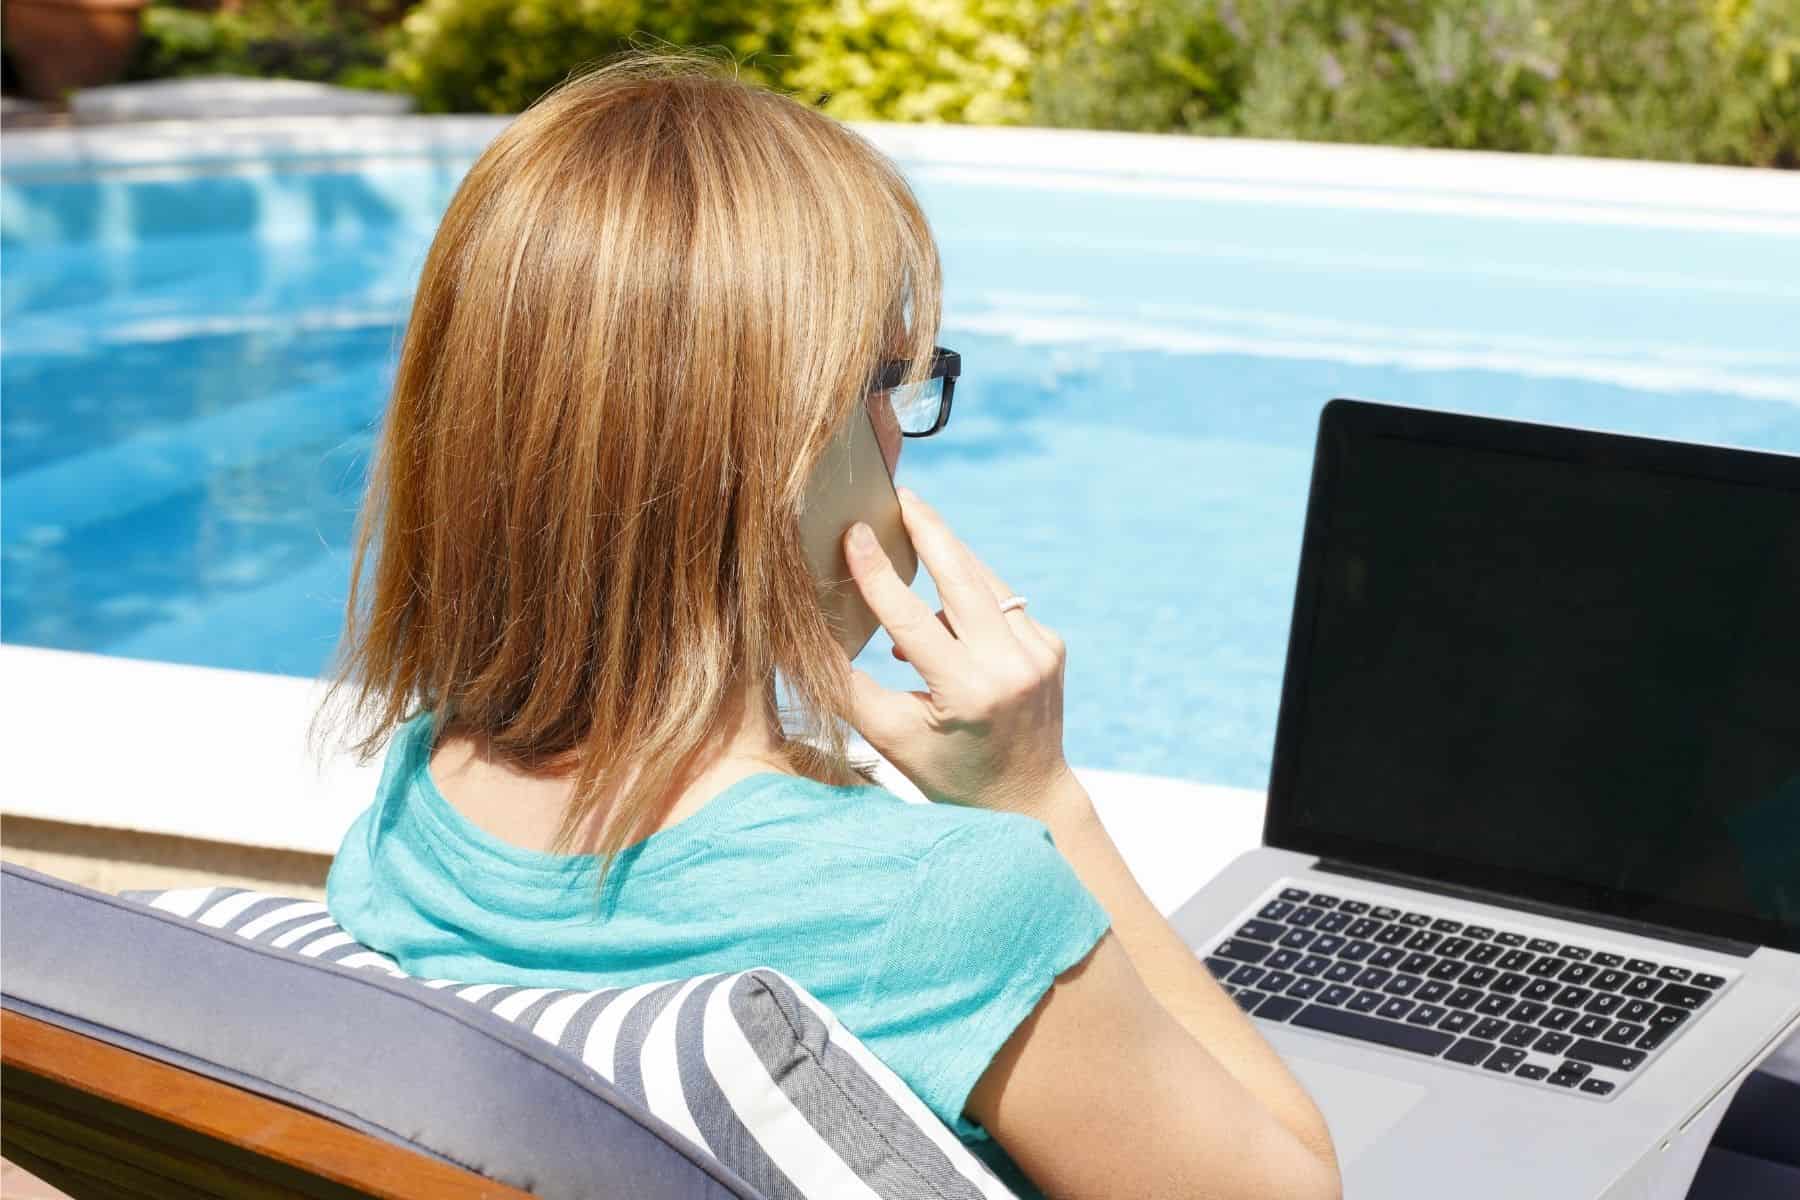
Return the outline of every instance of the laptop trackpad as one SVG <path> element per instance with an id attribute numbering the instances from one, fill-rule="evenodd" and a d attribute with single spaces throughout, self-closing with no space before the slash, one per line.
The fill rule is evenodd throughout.
<path id="1" fill-rule="evenodd" d="M 1369 1072 L 1365 1072 L 1295 1055 L 1283 1055 L 1284 1062 L 1305 1087 L 1327 1120 L 1340 1166 L 1348 1165 L 1429 1093 L 1425 1087 Z"/>

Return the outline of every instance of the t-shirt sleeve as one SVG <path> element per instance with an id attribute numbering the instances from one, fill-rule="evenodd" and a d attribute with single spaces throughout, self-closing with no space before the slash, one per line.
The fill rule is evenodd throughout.
<path id="1" fill-rule="evenodd" d="M 1056 847 L 1045 823 L 1022 814 L 987 813 L 939 839 L 917 864 L 911 891 L 887 923 L 882 949 L 865 985 L 865 994 L 884 1014 L 878 1054 L 958 1136 L 981 1141 L 990 1135 L 961 1113 L 969 1094 L 1002 1045 L 1063 971 L 1081 961 L 1110 926 L 1109 916 Z"/>

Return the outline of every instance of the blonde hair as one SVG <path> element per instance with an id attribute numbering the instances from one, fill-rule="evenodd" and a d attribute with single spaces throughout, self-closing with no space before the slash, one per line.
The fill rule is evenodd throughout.
<path id="1" fill-rule="evenodd" d="M 925 376 L 941 312 L 939 256 L 922 211 L 897 168 L 857 133 L 789 97 L 740 80 L 728 65 L 702 55 L 638 53 L 572 74 L 519 115 L 482 151 L 452 198 L 423 265 L 357 527 L 345 626 L 325 704 L 348 685 L 354 717 L 369 730 L 351 745 L 366 763 L 400 723 L 431 709 L 437 736 L 472 735 L 497 759 L 532 774 L 579 767 L 555 843 L 565 850 L 601 804 L 603 772 L 636 763 L 634 784 L 617 796 L 597 838 L 602 887 L 613 856 L 644 836 L 745 685 L 756 679 L 779 731 L 773 678 L 779 672 L 800 712 L 803 734 L 781 743 L 791 770 L 834 785 L 868 780 L 847 754 L 848 693 L 841 658 L 806 567 L 796 519 L 812 462 L 864 399 L 873 367 L 887 356 L 909 359 L 908 379 Z"/>

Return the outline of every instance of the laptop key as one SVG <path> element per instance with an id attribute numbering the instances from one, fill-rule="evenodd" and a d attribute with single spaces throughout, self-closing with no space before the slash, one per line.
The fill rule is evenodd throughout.
<path id="1" fill-rule="evenodd" d="M 1581 1014 L 1571 1009 L 1556 1007 L 1552 1007 L 1539 1018 L 1539 1024 L 1551 1030 L 1562 1030 L 1567 1028 L 1579 1018 Z"/>
<path id="2" fill-rule="evenodd" d="M 1658 978 L 1679 983 L 1685 983 L 1690 977 L 1692 973 L 1689 969 L 1676 966 L 1662 966 L 1657 973 Z"/>
<path id="3" fill-rule="evenodd" d="M 1645 1031 L 1645 1026 L 1624 1021 L 1619 1021 L 1603 1034 L 1603 1040 L 1611 1043 L 1623 1045 L 1634 1045 L 1637 1040 Z"/>
<path id="4" fill-rule="evenodd" d="M 1329 958 L 1314 954 L 1304 958 L 1293 968 L 1296 973 L 1306 976 L 1314 976 L 1319 974 L 1332 964 Z"/>
<path id="5" fill-rule="evenodd" d="M 1312 905 L 1322 908 L 1329 909 L 1336 908 L 1341 900 L 1337 897 L 1320 893 L 1314 893 L 1309 901 Z"/>
<path id="6" fill-rule="evenodd" d="M 1248 1013 L 1253 1012 L 1257 1005 L 1269 997 L 1264 993 L 1249 989 L 1242 989 L 1234 994 L 1233 998 L 1243 1010 Z"/>
<path id="7" fill-rule="evenodd" d="M 1285 1020 L 1301 1007 L 1302 1001 L 1285 996 L 1270 996 L 1256 1007 L 1254 1014 L 1257 1018 L 1275 1021 Z"/>
<path id="8" fill-rule="evenodd" d="M 1438 980 L 1449 981 L 1455 980 L 1469 969 L 1466 963 L 1450 958 L 1445 958 L 1438 961 L 1429 971 L 1431 977 Z"/>
<path id="9" fill-rule="evenodd" d="M 1662 1004 L 1688 1010 L 1698 1009 L 1711 994 L 1703 989 L 1671 983 L 1663 987 L 1655 996 L 1655 1000 Z"/>
<path id="10" fill-rule="evenodd" d="M 1340 911 L 1357 915 L 1369 912 L 1370 905 L 1366 902 L 1351 900 L 1344 900 L 1339 907 Z"/>
<path id="11" fill-rule="evenodd" d="M 1206 957 L 1204 962 L 1208 969 L 1216 978 L 1223 979 L 1235 970 L 1239 964 L 1230 960 L 1215 955 Z"/>
<path id="12" fill-rule="evenodd" d="M 1475 1011 L 1485 1016 L 1499 1016 L 1504 1014 L 1512 1007 L 1515 1002 L 1511 997 L 1499 994 L 1487 994 L 1475 1006 Z"/>
<path id="13" fill-rule="evenodd" d="M 1354 962 L 1361 962 L 1370 956 L 1376 949 L 1375 943 L 1364 940 L 1357 940 L 1349 943 L 1339 953 L 1339 957 Z"/>
<path id="14" fill-rule="evenodd" d="M 1725 984 L 1726 978 L 1711 974 L 1696 973 L 1690 981 L 1693 986 L 1710 990 L 1717 989 Z"/>
<path id="15" fill-rule="evenodd" d="M 1344 983 L 1354 978 L 1361 969 L 1357 963 L 1341 960 L 1334 961 L 1324 972 L 1322 978 L 1331 983 Z"/>
<path id="16" fill-rule="evenodd" d="M 1582 1037 L 1564 1052 L 1568 1059 L 1619 1070 L 1633 1070 L 1644 1061 L 1645 1054 L 1637 1049 L 1617 1046 Z"/>
<path id="17" fill-rule="evenodd" d="M 1484 1069 L 1500 1072 L 1511 1072 L 1513 1068 L 1525 1060 L 1526 1054 L 1524 1050 L 1504 1046 L 1495 1050 L 1482 1064 Z"/>
<path id="18" fill-rule="evenodd" d="M 1525 950 L 1515 949 L 1503 954 L 1495 965 L 1502 971 L 1513 972 L 1519 971 L 1534 960 L 1535 956 Z"/>
<path id="19" fill-rule="evenodd" d="M 1535 979 L 1519 993 L 1522 1000 L 1537 1002 L 1547 1002 L 1553 999 L 1560 991 L 1561 987 L 1556 981 L 1548 979 Z"/>
<path id="20" fill-rule="evenodd" d="M 1400 997 L 1392 997 L 1384 1002 L 1381 1007 L 1377 1010 L 1376 1015 L 1385 1019 L 1397 1021 L 1405 1018 L 1415 1005 L 1414 1001 Z"/>
<path id="21" fill-rule="evenodd" d="M 1303 949 L 1309 946 L 1317 935 L 1313 930 L 1304 928 L 1294 928 L 1287 931 L 1280 941 L 1282 947 L 1292 949 Z"/>
<path id="22" fill-rule="evenodd" d="M 1690 1014 L 1687 1010 L 1670 1007 L 1663 1007 L 1658 1009 L 1650 1019 L 1650 1023 L 1654 1027 L 1674 1028 L 1687 1020 Z"/>
<path id="23" fill-rule="evenodd" d="M 1553 1001 L 1556 1005 L 1567 1008 L 1578 1008 L 1591 999 L 1594 993 L 1588 989 L 1572 985 L 1568 985 L 1557 994 Z"/>
<path id="24" fill-rule="evenodd" d="M 1455 989 L 1444 1001 L 1448 1006 L 1459 1009 L 1469 1009 L 1482 998 L 1483 993 L 1471 988 L 1464 987 Z"/>
<path id="25" fill-rule="evenodd" d="M 1461 982 L 1470 987 L 1484 987 L 1499 974 L 1494 968 L 1483 966 L 1477 966 L 1469 969 L 1461 978 Z"/>
<path id="26" fill-rule="evenodd" d="M 1569 963 L 1557 977 L 1562 981 L 1569 984 L 1579 985 L 1588 983 L 1598 972 L 1590 963 Z"/>
<path id="27" fill-rule="evenodd" d="M 1375 967 L 1368 967 L 1360 974 L 1355 981 L 1358 986 L 1364 988 L 1378 988 L 1385 984 L 1391 976 L 1391 972 Z"/>
<path id="28" fill-rule="evenodd" d="M 1542 1031 L 1534 1026 L 1526 1024 L 1514 1024 L 1500 1039 L 1502 1044 L 1510 1047 L 1525 1048 L 1530 1047 Z"/>
<path id="29" fill-rule="evenodd" d="M 1271 900 L 1257 913 L 1260 918 L 1272 921 L 1280 921 L 1293 911 L 1294 906 L 1292 903 L 1280 900 Z"/>
<path id="30" fill-rule="evenodd" d="M 1286 920 L 1289 925 L 1302 928 L 1309 927 L 1325 915 L 1324 910 L 1308 905 L 1303 905 L 1290 914 Z"/>
<path id="31" fill-rule="evenodd" d="M 1397 920 L 1401 914 L 1398 909 L 1385 906 L 1377 906 L 1371 910 L 1370 915 L 1379 920 L 1388 921 Z"/>
<path id="32" fill-rule="evenodd" d="M 1581 1091 L 1592 1094 L 1604 1096 L 1610 1093 L 1616 1087 L 1612 1081 L 1591 1077 L 1581 1081 L 1579 1086 Z"/>
<path id="33" fill-rule="evenodd" d="M 1427 929 L 1421 929 L 1414 933 L 1405 943 L 1406 948 L 1416 951 L 1426 951 L 1431 949 L 1442 940 L 1442 935 Z"/>
<path id="34" fill-rule="evenodd" d="M 1461 922 L 1452 919 L 1442 918 L 1434 921 L 1431 927 L 1435 932 L 1448 934 L 1459 932 L 1463 927 Z"/>
<path id="35" fill-rule="evenodd" d="M 1493 980 L 1488 986 L 1490 990 L 1510 995 L 1522 989 L 1529 980 L 1526 976 L 1513 972 L 1508 972 Z"/>
<path id="36" fill-rule="evenodd" d="M 1549 1078 L 1548 1082 L 1554 1085 L 1567 1088 L 1573 1088 L 1591 1071 L 1585 1064 L 1564 1062 Z"/>
<path id="37" fill-rule="evenodd" d="M 1509 1028 L 1507 1022 L 1493 1018 L 1484 1018 L 1476 1023 L 1470 1032 L 1472 1037 L 1490 1041 L 1494 1041 Z"/>
<path id="38" fill-rule="evenodd" d="M 1340 911 L 1330 913 L 1316 924 L 1316 928 L 1323 933 L 1338 933 L 1352 923 L 1353 918 Z"/>
<path id="39" fill-rule="evenodd" d="M 1329 934 L 1316 938 L 1311 947 L 1313 953 L 1329 957 L 1334 956 L 1344 946 L 1345 940 L 1342 936 Z"/>
<path id="40" fill-rule="evenodd" d="M 1455 1042 L 1444 1054 L 1445 1059 L 1466 1065 L 1476 1065 L 1482 1062 L 1496 1047 L 1495 1043 L 1471 1037 L 1465 1037 Z"/>
<path id="41" fill-rule="evenodd" d="M 1233 939 L 1227 939 L 1216 948 L 1216 956 L 1242 962 L 1259 963 L 1272 952 L 1272 947 L 1261 943 L 1240 941 Z"/>
<path id="42" fill-rule="evenodd" d="M 1383 987 L 1383 991 L 1393 995 L 1408 996 L 1417 988 L 1422 981 L 1416 976 L 1401 974 L 1397 974 Z"/>
<path id="43" fill-rule="evenodd" d="M 1494 936 L 1494 932 L 1491 928 L 1478 926 L 1466 926 L 1462 932 L 1463 936 L 1475 940 L 1485 940 Z"/>
<path id="44" fill-rule="evenodd" d="M 1556 976 L 1562 971 L 1566 978 L 1566 970 L 1573 969 L 1578 966 L 1587 969 L 1585 964 L 1570 964 L 1559 956 L 1543 955 L 1529 966 L 1526 973 L 1531 976 L 1538 978 Z"/>
<path id="45" fill-rule="evenodd" d="M 1654 995 L 1664 985 L 1651 976 L 1637 975 L 1631 979 L 1621 990 L 1624 995 L 1635 998 L 1641 998 Z"/>
<path id="46" fill-rule="evenodd" d="M 1625 966 L 1628 971 L 1640 974 L 1655 974 L 1658 965 L 1653 962 L 1639 958 L 1631 958 L 1626 961 Z"/>
<path id="47" fill-rule="evenodd" d="M 1574 961 L 1587 961 L 1591 956 L 1591 952 L 1584 948 L 1571 945 L 1564 945 L 1556 952 L 1559 957 Z"/>
<path id="48" fill-rule="evenodd" d="M 1225 981 L 1238 986 L 1253 986 L 1261 979 L 1265 972 L 1265 968 L 1249 964 L 1242 964 L 1235 967 Z"/>
<path id="49" fill-rule="evenodd" d="M 1647 1051 L 1651 1051 L 1657 1048 L 1675 1032 L 1675 1026 L 1651 1026 L 1647 1031 L 1635 1044 L 1635 1048 Z"/>
<path id="50" fill-rule="evenodd" d="M 1436 1025 L 1448 1010 L 1438 1005 L 1420 1003 L 1406 1019 L 1409 1023 L 1429 1025 Z"/>
<path id="51" fill-rule="evenodd" d="M 1387 968 L 1396 966 L 1406 957 L 1405 952 L 1397 948 L 1384 946 L 1379 948 L 1369 957 L 1368 961 L 1371 966 Z"/>
<path id="52" fill-rule="evenodd" d="M 1283 994 L 1299 1000 L 1309 999 L 1326 986 L 1321 980 L 1314 978 L 1302 978 L 1290 986 Z"/>
<path id="53" fill-rule="evenodd" d="M 1433 1056 L 1441 1053 L 1455 1042 L 1454 1036 L 1434 1029 L 1397 1023 L 1359 1014 L 1353 1011 L 1314 1004 L 1310 1004 L 1294 1016 L 1291 1025 L 1333 1033 L 1396 1048 Z"/>
<path id="54" fill-rule="evenodd" d="M 1516 1022 L 1534 1022 L 1548 1010 L 1548 1006 L 1538 1002 L 1526 1000 L 1521 1000 L 1509 1013 L 1510 1018 Z"/>
<path id="55" fill-rule="evenodd" d="M 1354 1012 L 1361 1013 L 1371 1013 L 1387 999 L 1381 993 L 1370 990 L 1364 990 L 1357 993 L 1348 1003 L 1345 1007 Z"/>
<path id="56" fill-rule="evenodd" d="M 1586 1038 L 1596 1037 L 1611 1025 L 1610 1019 L 1603 1016 L 1589 1014 L 1579 1018 L 1571 1028 L 1571 1032 L 1577 1037 Z"/>
<path id="57" fill-rule="evenodd" d="M 1625 1001 L 1623 997 L 1616 993 L 1597 993 L 1583 1007 L 1585 1012 L 1601 1015 L 1608 1015 L 1623 1005 Z"/>
<path id="58" fill-rule="evenodd" d="M 1591 960 L 1595 965 L 1605 968 L 1615 968 L 1623 965 L 1625 960 L 1623 956 L 1607 952 L 1595 952 Z"/>
<path id="59" fill-rule="evenodd" d="M 1399 965 L 1398 969 L 1404 973 L 1416 975 L 1423 975 L 1438 961 L 1434 956 L 1419 952 L 1410 953 Z"/>
<path id="60" fill-rule="evenodd" d="M 1402 942 L 1409 937 L 1412 931 L 1403 924 L 1395 923 L 1386 926 L 1376 933 L 1373 940 L 1384 946 L 1392 946 Z"/>
<path id="61" fill-rule="evenodd" d="M 1481 966 L 1485 966 L 1504 953 L 1504 948 L 1495 942 L 1480 942 L 1464 954 L 1464 959 L 1469 962 Z"/>
<path id="62" fill-rule="evenodd" d="M 1447 983 L 1433 979 L 1422 984 L 1414 994 L 1414 998 L 1423 1003 L 1438 1004 L 1451 992 L 1451 985 Z"/>
<path id="63" fill-rule="evenodd" d="M 1555 1032 L 1546 1032 L 1538 1040 L 1535 1048 L 1540 1053 L 1548 1055 L 1559 1055 L 1574 1041 L 1569 1035 Z"/>
<path id="64" fill-rule="evenodd" d="M 1509 932 L 1500 932 L 1495 934 L 1494 941 L 1502 946 L 1515 947 L 1524 945 L 1526 940 L 1522 935 Z"/>
<path id="65" fill-rule="evenodd" d="M 1286 927 L 1274 922 L 1252 919 L 1241 926 L 1233 936 L 1238 938 L 1270 943 L 1278 941 L 1287 931 Z"/>
<path id="66" fill-rule="evenodd" d="M 1290 887 L 1285 889 L 1279 894 L 1281 900 L 1296 902 L 1304 902 L 1310 897 L 1306 891 L 1296 888 Z"/>
<path id="67" fill-rule="evenodd" d="M 1268 957 L 1264 963 L 1266 967 L 1276 970 L 1290 970 L 1303 956 L 1299 951 L 1288 949 L 1280 949 Z"/>
<path id="68" fill-rule="evenodd" d="M 1548 1075 L 1548 1068 L 1541 1065 L 1530 1063 L 1522 1063 L 1514 1071 L 1515 1076 L 1531 1080 L 1542 1080 Z"/>
<path id="69" fill-rule="evenodd" d="M 1432 918 L 1422 913 L 1408 912 L 1402 915 L 1400 919 L 1403 925 L 1416 928 L 1428 927 Z"/>
<path id="70" fill-rule="evenodd" d="M 1352 922 L 1344 931 L 1347 936 L 1354 939 L 1366 939 L 1384 927 L 1383 923 L 1366 917 L 1362 917 Z"/>
<path id="71" fill-rule="evenodd" d="M 1530 940 L 1527 945 L 1528 949 L 1536 953 L 1547 954 L 1554 954 L 1558 948 L 1558 943 L 1547 939 L 1538 938 Z"/>
<path id="72" fill-rule="evenodd" d="M 1261 984 L 1264 989 L 1274 993 L 1284 991 L 1298 978 L 1293 974 L 1281 971 L 1275 971 L 1265 976 Z"/>
<path id="73" fill-rule="evenodd" d="M 1459 958 L 1469 950 L 1475 943 L 1465 937 L 1458 936 L 1445 939 L 1435 947 L 1435 953 L 1449 958 Z"/>
<path id="74" fill-rule="evenodd" d="M 1318 998 L 1319 1002 L 1340 1007 L 1355 994 L 1355 989 L 1340 983 L 1326 987 Z"/>
<path id="75" fill-rule="evenodd" d="M 1648 1022 L 1657 1012 L 1657 1007 L 1654 1002 L 1642 1000 L 1632 1000 L 1614 1014 L 1619 1019 L 1624 1021 L 1642 1023 Z"/>
<path id="76" fill-rule="evenodd" d="M 1440 1020 L 1437 1027 L 1447 1032 L 1459 1034 L 1469 1028 L 1477 1019 L 1474 1014 L 1465 1010 L 1450 1010 L 1447 1016 Z"/>
<path id="77" fill-rule="evenodd" d="M 1606 969 L 1600 971 L 1590 982 L 1592 987 L 1599 990 L 1613 991 L 1628 983 L 1632 979 L 1631 975 L 1623 971 L 1615 969 Z"/>

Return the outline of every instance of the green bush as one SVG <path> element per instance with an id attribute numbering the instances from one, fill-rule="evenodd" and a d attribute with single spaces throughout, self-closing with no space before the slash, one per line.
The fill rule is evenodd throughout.
<path id="1" fill-rule="evenodd" d="M 657 40 L 687 47 L 722 47 L 738 61 L 742 78 L 778 84 L 780 57 L 788 52 L 787 31 L 791 26 L 795 0 L 742 0 L 735 4 L 696 0 L 425 0 L 402 19 L 389 65 L 400 85 L 414 96 L 421 111 L 519 112 L 579 66 L 618 54 L 633 45 L 653 45 Z"/>
<path id="2" fill-rule="evenodd" d="M 1039 63 L 1034 78 L 1032 119 L 1045 124 L 1322 140 L 1603 155 L 1793 166 L 1800 157 L 1800 0 L 1236 0 L 1139 0 Z M 1061 0 L 1060 13 L 1091 14 L 1092 0 Z"/>
<path id="3" fill-rule="evenodd" d="M 387 67 L 388 38 L 379 21 L 399 11 L 404 0 L 365 0 L 358 6 L 340 5 L 328 0 L 248 0 L 239 11 L 202 11 L 166 5 L 151 5 L 143 11 L 141 40 L 126 78 L 144 79 L 203 74 L 227 74 L 289 78 L 376 88 L 393 86 Z"/>

